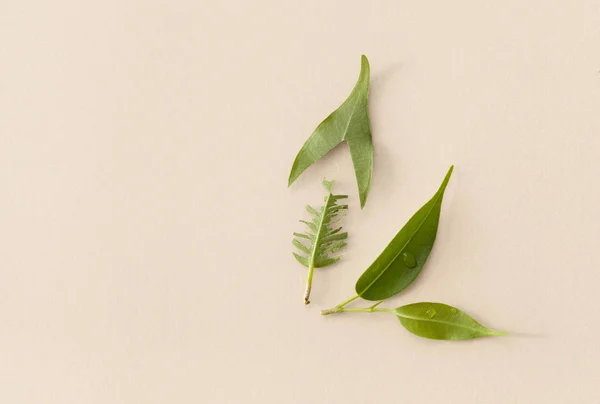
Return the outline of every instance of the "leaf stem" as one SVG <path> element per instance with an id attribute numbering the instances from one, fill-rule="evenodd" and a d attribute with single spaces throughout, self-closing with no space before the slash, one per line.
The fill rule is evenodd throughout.
<path id="1" fill-rule="evenodd" d="M 383 300 L 380 301 L 369 307 L 371 308 L 375 308 L 381 304 L 382 302 L 383 304 Z"/>
<path id="2" fill-rule="evenodd" d="M 357 295 L 353 297 L 336 306 L 337 307 L 341 308 L 345 306 L 355 300 L 359 298 L 361 296 Z"/>
<path id="3" fill-rule="evenodd" d="M 367 308 L 346 308 L 337 306 L 333 308 L 326 310 L 322 310 L 321 313 L 323 316 L 340 313 L 347 312 L 365 312 L 369 313 L 378 312 L 389 313 L 396 314 L 395 310 L 391 309 L 377 308 L 372 306 Z"/>
<path id="4" fill-rule="evenodd" d="M 304 296 L 304 301 L 305 305 L 311 304 L 310 303 L 310 299 L 309 301 L 311 291 L 312 281 L 315 267 L 313 262 L 309 267 L 308 275 L 306 285 Z"/>
<path id="5" fill-rule="evenodd" d="M 359 295 L 356 295 L 343 302 L 332 308 L 327 310 L 322 310 L 320 314 L 325 315 L 339 313 L 343 312 L 343 308 L 350 303 L 360 297 Z"/>
<path id="6" fill-rule="evenodd" d="M 376 312 L 380 312 L 391 313 L 396 314 L 395 310 L 391 309 L 368 307 L 370 308 L 361 308 L 349 309 L 351 308 L 341 309 L 345 312 L 371 312 L 369 313 Z"/>

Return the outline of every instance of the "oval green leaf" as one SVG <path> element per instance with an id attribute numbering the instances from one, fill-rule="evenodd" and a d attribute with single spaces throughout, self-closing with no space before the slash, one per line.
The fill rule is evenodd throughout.
<path id="1" fill-rule="evenodd" d="M 463 340 L 489 336 L 498 336 L 507 335 L 506 333 L 500 332 L 487 328 L 480 324 L 467 314 L 460 310 L 448 305 L 440 303 L 423 302 L 406 305 L 395 309 L 396 314 L 401 324 L 410 332 L 418 336 L 431 339 L 442 340 Z"/>
<path id="2" fill-rule="evenodd" d="M 443 196 L 453 170 L 453 166 L 451 166 L 439 189 L 431 199 L 415 213 L 368 269 L 361 275 L 356 284 L 356 293 L 364 299 L 373 301 L 384 300 L 398 293 L 407 287 L 416 279 L 424 265 L 433 247 L 437 232 Z"/>
<path id="3" fill-rule="evenodd" d="M 368 99 L 370 79 L 370 66 L 366 56 L 362 54 L 361 63 L 361 70 L 356 84 L 350 95 L 341 106 L 320 123 L 302 147 L 296 157 L 291 170 L 288 182 L 289 187 L 306 169 L 343 141 L 347 141 L 351 156 L 357 181 L 361 208 L 365 205 L 371 184 L 373 165 L 373 148 L 368 111 Z"/>

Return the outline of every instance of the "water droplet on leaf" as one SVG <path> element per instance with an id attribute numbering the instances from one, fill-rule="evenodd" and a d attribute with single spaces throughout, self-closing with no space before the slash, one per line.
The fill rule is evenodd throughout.
<path id="1" fill-rule="evenodd" d="M 417 263 L 415 258 L 412 254 L 407 252 L 403 252 L 403 260 L 405 265 L 409 268 L 413 268 L 415 267 Z"/>
<path id="2" fill-rule="evenodd" d="M 457 313 L 457 309 L 453 308 L 450 309 L 451 314 L 455 314 Z"/>
<path id="3" fill-rule="evenodd" d="M 435 310 L 433 309 L 428 309 L 425 314 L 431 319 L 437 314 Z"/>

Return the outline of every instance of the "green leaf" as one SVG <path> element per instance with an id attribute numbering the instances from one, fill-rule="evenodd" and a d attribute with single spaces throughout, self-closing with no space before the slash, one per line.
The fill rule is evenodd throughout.
<path id="1" fill-rule="evenodd" d="M 431 339 L 444 340 L 463 340 L 489 336 L 498 336 L 507 335 L 506 333 L 495 331 L 485 327 L 477 322 L 467 314 L 460 310 L 448 305 L 440 303 L 423 302 L 411 304 L 396 308 L 395 312 L 401 324 L 410 332 L 418 336 Z"/>
<path id="2" fill-rule="evenodd" d="M 367 57 L 362 54 L 360 75 L 356 84 L 350 95 L 339 108 L 329 115 L 315 130 L 302 147 L 296 157 L 291 170 L 288 183 L 288 187 L 311 165 L 343 141 L 347 142 L 350 151 L 358 186 L 361 208 L 365 205 L 371 184 L 373 165 L 373 148 L 368 111 L 368 99 L 370 75 L 370 67 Z"/>
<path id="3" fill-rule="evenodd" d="M 449 170 L 440 187 L 431 199 L 414 214 L 374 262 L 361 276 L 358 280 L 355 287 L 356 293 L 364 299 L 374 301 L 386 299 L 398 293 L 407 287 L 416 279 L 424 265 L 433 247 L 436 236 L 444 192 L 453 170 L 453 165 Z"/>
<path id="4" fill-rule="evenodd" d="M 308 206 L 306 208 L 307 212 L 313 215 L 311 221 L 300 220 L 310 228 L 311 233 L 293 233 L 295 238 L 292 241 L 296 248 L 305 255 L 294 253 L 295 258 L 303 265 L 308 267 L 309 271 L 305 296 L 305 304 L 309 304 L 309 298 L 312 284 L 312 280 L 314 269 L 328 266 L 333 264 L 339 260 L 342 256 L 332 256 L 338 251 L 346 245 L 345 240 L 349 233 L 340 233 L 341 227 L 334 229 L 331 227 L 348 208 L 347 205 L 338 205 L 338 200 L 342 199 L 346 196 L 335 195 L 331 194 L 334 182 L 332 181 L 323 180 L 323 187 L 327 190 L 328 194 L 325 198 L 325 205 L 318 209 Z M 304 239 L 305 243 L 301 242 L 300 239 Z"/>

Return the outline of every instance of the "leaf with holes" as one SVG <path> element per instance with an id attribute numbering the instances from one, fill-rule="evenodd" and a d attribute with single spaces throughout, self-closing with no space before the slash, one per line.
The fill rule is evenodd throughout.
<path id="1" fill-rule="evenodd" d="M 339 200 L 347 198 L 347 195 L 332 195 L 333 181 L 323 180 L 323 185 L 328 193 L 324 200 L 325 204 L 317 209 L 309 205 L 305 208 L 312 217 L 310 221 L 299 221 L 306 224 L 309 230 L 305 233 L 294 233 L 293 243 L 300 253 L 293 253 L 296 259 L 309 270 L 304 298 L 304 303 L 309 305 L 314 269 L 328 266 L 337 262 L 342 257 L 338 255 L 333 255 L 346 246 L 347 232 L 341 232 L 342 227 L 335 227 L 347 209 L 347 205 L 338 204 Z"/>

